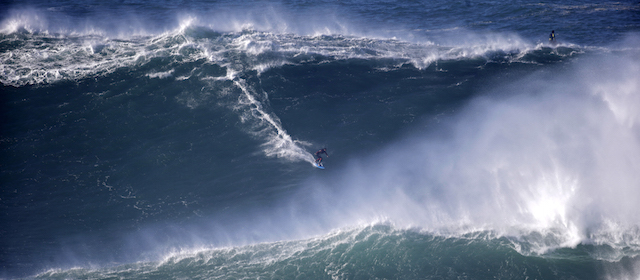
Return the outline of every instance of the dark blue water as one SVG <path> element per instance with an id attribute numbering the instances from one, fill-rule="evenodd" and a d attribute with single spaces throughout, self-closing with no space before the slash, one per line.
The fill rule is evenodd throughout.
<path id="1" fill-rule="evenodd" d="M 258 279 L 638 279 L 640 275 L 640 114 L 640 4 L 632 2 L 439 1 L 413 2 L 378 1 L 187 2 L 21 1 L 0 4 L 1 159 L 0 166 L 0 277 L 58 279 Z M 326 146 L 325 171 L 312 167 L 314 151 Z M 549 31 L 555 30 L 557 42 L 548 42 Z"/>

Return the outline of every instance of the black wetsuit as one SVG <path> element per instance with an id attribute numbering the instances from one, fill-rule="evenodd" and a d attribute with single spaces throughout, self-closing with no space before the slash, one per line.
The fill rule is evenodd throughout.
<path id="1" fill-rule="evenodd" d="M 322 149 L 320 150 L 315 153 L 316 161 L 321 161 L 322 159 L 322 157 L 320 155 L 323 153 L 327 155 L 328 157 L 328 152 L 327 154 L 326 149 Z"/>

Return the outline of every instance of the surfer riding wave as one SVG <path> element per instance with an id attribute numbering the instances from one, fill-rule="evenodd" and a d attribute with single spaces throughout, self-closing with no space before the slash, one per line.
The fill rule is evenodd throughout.
<path id="1" fill-rule="evenodd" d="M 320 166 L 322 166 L 322 159 L 321 154 L 323 154 L 324 153 L 328 158 L 329 156 L 327 152 L 326 153 L 326 148 L 322 148 L 324 149 L 319 150 L 316 152 L 314 154 L 316 158 L 316 159 L 315 163 L 319 165 Z"/>

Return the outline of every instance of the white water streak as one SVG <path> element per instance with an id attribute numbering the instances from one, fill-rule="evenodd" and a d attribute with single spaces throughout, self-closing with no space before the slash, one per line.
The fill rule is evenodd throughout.
<path id="1" fill-rule="evenodd" d="M 243 110 L 247 110 L 248 114 L 244 114 L 242 118 L 243 122 L 257 122 L 252 125 L 263 128 L 253 133 L 268 139 L 263 145 L 266 156 L 274 156 L 293 161 L 306 161 L 310 163 L 314 163 L 314 157 L 300 146 L 301 142 L 293 140 L 290 135 L 286 132 L 278 118 L 274 115 L 266 112 L 262 103 L 255 98 L 244 80 L 236 78 L 233 81 L 236 86 L 241 89 L 243 96 L 238 100 Z"/>

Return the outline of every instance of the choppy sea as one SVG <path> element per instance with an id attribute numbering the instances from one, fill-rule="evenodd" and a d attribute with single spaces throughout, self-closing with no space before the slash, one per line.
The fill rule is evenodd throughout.
<path id="1" fill-rule="evenodd" d="M 60 1 L 28 0 L 0 2 L 0 278 L 23 279 L 640 279 L 640 4 L 636 1 L 468 1 L 201 1 Z M 313 167 L 314 152 L 325 147 L 329 156 L 323 156 L 325 171 Z M 547 39 L 553 29 L 556 41 Z"/>

